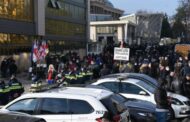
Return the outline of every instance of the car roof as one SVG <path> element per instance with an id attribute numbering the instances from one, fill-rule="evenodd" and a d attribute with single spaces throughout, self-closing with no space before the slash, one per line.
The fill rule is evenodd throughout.
<path id="1" fill-rule="evenodd" d="M 71 94 L 83 96 L 85 95 L 87 96 L 91 96 L 97 99 L 102 99 L 107 97 L 111 95 L 112 93 L 113 95 L 113 92 L 106 90 L 102 89 L 90 88 L 74 87 L 61 87 L 63 88 L 59 88 L 47 91 L 49 93 L 58 93 Z"/>
<path id="2" fill-rule="evenodd" d="M 112 74 L 101 77 L 100 79 L 103 79 L 107 78 L 114 79 L 112 78 L 117 79 L 120 77 L 124 77 L 125 79 L 130 78 L 137 79 L 141 80 L 139 79 L 143 80 L 150 81 L 157 86 L 158 84 L 158 82 L 156 81 L 157 80 L 147 75 L 140 73 L 115 73 L 117 74 Z"/>
<path id="3" fill-rule="evenodd" d="M 57 98 L 74 99 L 83 100 L 88 101 L 101 100 L 110 96 L 115 93 L 102 89 L 86 88 L 69 87 L 64 87 L 62 88 L 58 88 L 51 90 L 49 90 L 44 92 L 36 93 L 27 93 L 22 95 L 16 99 L 12 101 L 2 108 L 2 109 L 6 108 L 13 103 L 20 100 L 31 98 Z"/>
<path id="4" fill-rule="evenodd" d="M 116 82 L 120 82 L 117 78 L 113 77 L 115 78 L 105 78 L 97 80 L 97 82 L 95 82 L 95 85 L 97 83 L 108 82 L 112 82 L 112 81 Z M 121 82 L 125 82 L 133 84 L 137 84 L 140 80 L 139 79 L 129 78 L 125 78 L 127 79 L 122 79 Z M 93 83 L 93 84 L 94 84 L 94 83 Z"/>

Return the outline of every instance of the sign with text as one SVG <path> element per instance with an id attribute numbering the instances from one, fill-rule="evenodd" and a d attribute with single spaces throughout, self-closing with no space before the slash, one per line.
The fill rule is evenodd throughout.
<path id="1" fill-rule="evenodd" d="M 114 60 L 121 60 L 128 61 L 129 59 L 130 49 L 128 48 L 121 48 L 115 47 L 114 50 Z"/>

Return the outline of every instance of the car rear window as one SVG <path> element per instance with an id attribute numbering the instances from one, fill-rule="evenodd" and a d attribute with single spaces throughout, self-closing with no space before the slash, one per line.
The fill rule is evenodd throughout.
<path id="1" fill-rule="evenodd" d="M 110 114 L 110 116 L 113 116 L 118 114 L 122 112 L 123 109 L 125 109 L 125 106 L 123 106 L 123 103 L 127 102 L 125 101 L 127 100 L 118 94 L 114 94 L 112 95 L 111 95 L 108 97 L 101 100 L 100 99 L 101 102 L 106 108 Z"/>

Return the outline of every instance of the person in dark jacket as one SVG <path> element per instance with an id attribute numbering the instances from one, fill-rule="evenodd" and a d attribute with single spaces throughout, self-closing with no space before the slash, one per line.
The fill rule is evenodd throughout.
<path id="1" fill-rule="evenodd" d="M 189 98 L 190 98 L 190 93 L 189 95 L 190 91 L 190 72 L 188 72 L 182 81 L 182 88 L 184 91 L 183 90 L 183 95 Z"/>
<path id="2" fill-rule="evenodd" d="M 155 91 L 154 98 L 155 98 L 156 106 L 156 116 L 157 122 L 166 122 L 167 120 L 167 113 L 168 113 L 170 108 L 170 104 L 168 99 L 166 90 L 165 89 L 165 85 L 167 81 L 164 79 L 158 79 L 160 80 L 159 83 L 160 83 L 158 87 Z"/>
<path id="3" fill-rule="evenodd" d="M 104 76 L 110 74 L 110 70 L 108 69 L 106 64 L 104 64 L 102 69 L 100 71 L 100 76 Z"/>
<path id="4" fill-rule="evenodd" d="M 7 74 L 8 67 L 7 63 L 7 59 L 5 57 L 1 63 L 1 76 L 4 78 L 6 78 Z"/>
<path id="5" fill-rule="evenodd" d="M 8 103 L 9 101 L 9 88 L 6 86 L 4 81 L 2 79 L 0 82 L 0 105 L 4 105 Z"/>
<path id="6" fill-rule="evenodd" d="M 140 68 L 139 72 L 147 75 L 150 75 L 150 70 L 151 72 L 150 68 L 149 61 L 148 59 L 144 59 L 144 60 Z"/>
<path id="7" fill-rule="evenodd" d="M 9 70 L 10 76 L 15 75 L 16 75 L 17 69 L 17 65 L 15 64 L 15 60 L 11 60 L 10 64 L 9 65 Z"/>
<path id="8" fill-rule="evenodd" d="M 180 76 L 183 78 L 185 78 L 185 77 L 190 71 L 190 61 L 186 62 L 185 62 L 183 67 L 182 68 L 180 72 Z"/>

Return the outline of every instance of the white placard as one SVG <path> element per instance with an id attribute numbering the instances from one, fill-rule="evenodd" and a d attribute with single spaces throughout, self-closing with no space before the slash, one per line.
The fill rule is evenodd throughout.
<path id="1" fill-rule="evenodd" d="M 120 60 L 129 61 L 129 59 L 130 49 L 128 48 L 121 48 L 115 47 L 114 50 L 114 60 Z"/>

